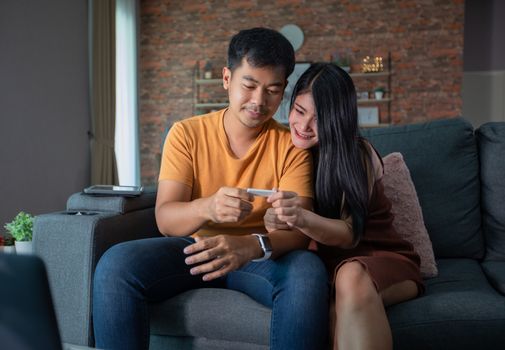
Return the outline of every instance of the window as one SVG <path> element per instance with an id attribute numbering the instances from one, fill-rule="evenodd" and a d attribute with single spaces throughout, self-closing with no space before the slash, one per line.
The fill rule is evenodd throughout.
<path id="1" fill-rule="evenodd" d="M 138 128 L 138 94 L 137 71 L 137 0 L 116 0 L 116 110 L 115 133 L 115 149 L 119 181 L 119 185 L 140 185 L 139 133 Z"/>

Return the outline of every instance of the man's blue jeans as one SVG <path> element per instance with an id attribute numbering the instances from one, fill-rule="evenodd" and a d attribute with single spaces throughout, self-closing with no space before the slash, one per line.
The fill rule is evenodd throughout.
<path id="1" fill-rule="evenodd" d="M 95 271 L 93 293 L 93 318 L 96 347 L 106 349 L 122 350 L 133 349 L 148 349 L 149 339 L 149 325 L 148 304 L 160 302 L 187 290 L 206 287 L 214 287 L 227 288 L 243 292 L 255 300 L 272 308 L 270 346 L 271 350 L 324 349 L 327 345 L 329 302 L 329 291 L 327 273 L 324 265 L 313 252 L 299 250 L 286 254 L 278 259 L 261 262 L 252 262 L 218 280 L 207 282 L 202 281 L 202 276 L 192 276 L 189 272 L 190 267 L 183 262 L 186 256 L 183 252 L 184 247 L 194 242 L 193 238 L 163 237 L 125 242 L 112 247 L 102 256 Z"/>

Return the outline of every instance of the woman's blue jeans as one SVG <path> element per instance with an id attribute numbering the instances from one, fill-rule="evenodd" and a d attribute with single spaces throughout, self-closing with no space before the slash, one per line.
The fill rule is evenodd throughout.
<path id="1" fill-rule="evenodd" d="M 200 276 L 192 276 L 189 272 L 190 267 L 185 264 L 183 248 L 195 241 L 191 238 L 169 237 L 161 237 L 125 242 L 111 247 L 100 259 L 95 272 L 93 290 L 93 319 L 96 348 L 121 350 L 134 349 L 149 349 L 149 325 L 148 304 L 160 302 L 190 289 L 209 287 L 227 288 L 243 292 L 255 300 L 272 308 L 270 346 L 271 350 L 322 349 L 326 348 L 327 340 L 329 304 L 329 290 L 327 273 L 324 265 L 313 252 L 298 250 L 287 254 L 276 260 L 269 260 L 262 262 L 252 262 L 220 279 L 205 283 Z"/>

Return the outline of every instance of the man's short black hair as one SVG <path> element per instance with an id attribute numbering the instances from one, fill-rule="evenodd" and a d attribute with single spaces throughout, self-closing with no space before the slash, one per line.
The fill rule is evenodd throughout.
<path id="1" fill-rule="evenodd" d="M 281 34 L 274 30 L 260 27 L 240 31 L 240 32 L 233 36 L 230 42 L 228 52 L 228 67 L 231 71 L 240 66 L 244 57 L 252 67 L 283 67 L 287 78 L 292 72 L 294 68 L 295 62 L 294 50 L 290 42 Z"/>

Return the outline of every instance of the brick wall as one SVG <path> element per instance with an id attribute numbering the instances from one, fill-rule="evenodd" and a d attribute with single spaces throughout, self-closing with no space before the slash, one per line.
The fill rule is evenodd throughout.
<path id="1" fill-rule="evenodd" d="M 367 55 L 391 55 L 392 76 L 391 85 L 393 100 L 391 104 L 391 123 L 402 124 L 458 116 L 462 110 L 461 87 L 462 83 L 464 0 L 385 0 L 321 1 L 305 0 L 256 0 L 196 1 L 141 0 L 140 51 L 140 121 L 142 184 L 155 184 L 158 172 L 162 138 L 165 130 L 173 121 L 190 117 L 193 112 L 193 76 L 196 63 L 210 61 L 213 65 L 214 75 L 219 75 L 226 60 L 227 45 L 231 36 L 239 30 L 256 26 L 263 26 L 279 29 L 286 24 L 293 23 L 301 27 L 305 37 L 304 44 L 296 53 L 297 61 L 327 61 L 337 51 L 350 53 L 355 69 L 359 68 L 360 60 Z"/>

